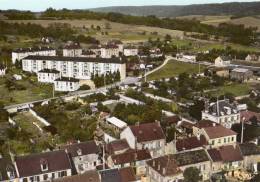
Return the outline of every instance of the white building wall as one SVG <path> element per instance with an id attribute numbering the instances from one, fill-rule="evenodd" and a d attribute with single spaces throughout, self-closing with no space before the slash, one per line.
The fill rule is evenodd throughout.
<path id="1" fill-rule="evenodd" d="M 49 56 L 56 56 L 56 50 L 44 50 L 42 51 L 23 52 L 12 52 L 12 63 L 15 64 L 16 60 L 19 61 L 26 57 L 30 55 L 34 55 Z"/>
<path id="2" fill-rule="evenodd" d="M 128 126 L 127 128 L 122 131 L 120 135 L 120 139 L 126 139 L 129 145 L 132 149 L 135 149 L 136 147 L 136 139 L 131 130 Z"/>

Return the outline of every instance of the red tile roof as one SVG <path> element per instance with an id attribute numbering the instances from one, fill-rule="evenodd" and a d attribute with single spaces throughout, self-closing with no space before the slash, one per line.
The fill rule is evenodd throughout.
<path id="1" fill-rule="evenodd" d="M 241 121 L 245 120 L 243 121 L 248 122 L 250 122 L 252 120 L 257 119 L 255 120 L 260 121 L 260 113 L 258 113 L 250 111 L 241 111 L 240 114 Z"/>
<path id="2" fill-rule="evenodd" d="M 219 125 L 218 124 L 209 120 L 200 120 L 202 121 L 198 121 L 194 126 L 201 129 L 202 128 L 211 127 L 215 125 Z"/>
<path id="3" fill-rule="evenodd" d="M 208 153 L 213 162 L 217 162 L 222 161 L 222 159 L 220 153 L 218 149 L 210 149 L 206 151 L 208 152 Z"/>
<path id="4" fill-rule="evenodd" d="M 239 145 L 236 145 L 235 147 L 232 145 L 228 145 L 230 146 L 223 146 L 219 148 L 220 156 L 221 154 L 222 161 L 227 162 L 239 161 L 243 160 L 243 157 L 240 150 Z"/>
<path id="5" fill-rule="evenodd" d="M 109 154 L 113 154 L 118 151 L 126 150 L 130 149 L 130 147 L 126 140 L 127 139 L 120 139 L 122 140 L 117 140 L 113 141 L 108 144 L 107 143 L 106 149 Z"/>
<path id="6" fill-rule="evenodd" d="M 182 173 L 181 169 L 179 168 L 175 159 L 173 155 L 168 155 L 160 157 L 150 160 L 151 161 L 147 161 L 147 165 L 152 168 L 156 171 L 163 176 L 171 176 L 178 175 Z"/>
<path id="7" fill-rule="evenodd" d="M 148 150 L 144 149 L 145 150 L 131 150 L 127 152 L 120 154 L 116 154 L 111 156 L 112 159 L 114 164 L 117 165 L 129 163 L 137 161 L 139 161 L 151 159 L 151 156 Z"/>
<path id="8" fill-rule="evenodd" d="M 223 125 L 219 125 L 217 126 L 208 127 L 204 128 L 204 129 L 206 133 L 210 139 L 221 138 L 221 137 L 230 136 L 237 135 L 237 133 L 230 129 L 228 129 L 222 126 Z"/>
<path id="9" fill-rule="evenodd" d="M 197 148 L 202 147 L 207 144 L 207 142 L 204 136 L 202 136 L 198 139 L 197 137 L 191 137 L 179 140 L 177 140 L 176 145 L 176 147 L 177 151 L 181 151 L 194 149 Z"/>
<path id="10" fill-rule="evenodd" d="M 19 175 L 19 177 L 25 177 L 37 175 L 45 173 L 47 173 L 71 169 L 71 165 L 68 157 L 65 151 L 63 150 L 58 150 L 60 151 L 47 152 L 45 153 L 33 154 L 25 156 L 20 156 L 15 159 Z M 41 167 L 41 161 L 43 161 L 43 160 L 47 162 L 48 166 L 48 170 L 42 172 Z"/>
<path id="11" fill-rule="evenodd" d="M 132 167 L 125 167 L 127 168 L 123 168 L 119 169 L 119 173 L 121 177 L 121 182 L 131 182 L 136 181 L 136 177 L 134 171 Z"/>
<path id="12" fill-rule="evenodd" d="M 94 171 L 88 171 L 82 174 L 66 177 L 60 178 L 53 181 L 54 182 L 99 182 L 101 181 L 99 177 L 99 175 L 97 171 L 93 170 Z"/>
<path id="13" fill-rule="evenodd" d="M 130 126 L 131 131 L 132 131 L 134 136 L 137 138 L 137 142 L 144 142 L 158 140 L 165 139 L 165 136 L 163 131 L 160 125 L 160 124 L 156 123 L 149 123 L 137 125 L 134 125 Z"/>

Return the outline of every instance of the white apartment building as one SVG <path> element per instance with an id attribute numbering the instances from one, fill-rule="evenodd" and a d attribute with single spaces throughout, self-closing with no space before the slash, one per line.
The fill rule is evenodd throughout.
<path id="1" fill-rule="evenodd" d="M 240 123 L 240 113 L 237 109 L 237 108 L 231 105 L 228 101 L 224 100 L 220 100 L 215 103 L 211 103 L 208 107 L 207 105 L 206 108 L 203 112 L 202 110 L 202 119 L 207 120 L 209 120 L 222 125 L 223 126 L 227 128 L 231 128 L 232 125 L 238 123 Z"/>
<path id="2" fill-rule="evenodd" d="M 60 78 L 60 72 L 56 70 L 52 69 L 42 69 L 44 70 L 40 70 L 37 74 L 38 80 L 38 82 L 45 83 L 54 83 L 55 80 L 59 78 Z"/>
<path id="3" fill-rule="evenodd" d="M 70 92 L 78 90 L 80 88 L 80 84 L 79 79 L 73 78 L 63 77 L 61 77 L 57 79 L 54 82 L 54 87 L 55 91 L 66 92 Z"/>
<path id="4" fill-rule="evenodd" d="M 106 58 L 119 57 L 119 55 L 120 51 L 118 46 L 116 45 L 105 45 L 101 47 L 101 58 Z"/>
<path id="5" fill-rule="evenodd" d="M 138 48 L 129 46 L 130 47 L 125 47 L 124 50 L 124 56 L 137 56 L 138 54 Z"/>
<path id="6" fill-rule="evenodd" d="M 126 66 L 124 62 L 123 62 L 121 58 L 97 58 L 75 57 L 68 57 L 48 56 L 28 56 L 22 60 L 22 68 L 24 71 L 37 73 L 42 70 L 46 69 L 50 69 L 59 71 L 62 77 L 75 78 L 81 80 L 87 80 L 91 79 L 91 74 L 105 74 L 109 72 L 114 73 L 118 71 L 120 72 L 121 80 L 125 79 L 126 75 Z"/>
<path id="7" fill-rule="evenodd" d="M 30 55 L 47 56 L 56 56 L 56 50 L 50 47 L 35 47 L 33 48 L 23 48 L 17 49 L 12 52 L 12 63 L 15 64 L 17 60 L 18 61 L 19 61 L 26 57 Z"/>
<path id="8" fill-rule="evenodd" d="M 76 44 L 72 44 L 66 45 L 63 49 L 63 56 L 66 57 L 80 57 L 82 54 L 82 49 L 79 44 L 74 43 Z"/>

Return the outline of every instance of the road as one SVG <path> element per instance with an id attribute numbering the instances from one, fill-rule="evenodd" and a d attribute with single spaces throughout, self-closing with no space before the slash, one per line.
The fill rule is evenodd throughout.
<path id="1" fill-rule="evenodd" d="M 143 76 L 146 77 L 151 74 L 159 70 L 166 65 L 169 61 L 170 60 L 175 59 L 173 57 L 169 56 L 167 56 L 163 63 L 164 64 L 162 64 L 154 69 L 148 72 Z"/>
<path id="2" fill-rule="evenodd" d="M 3 108 L 7 110 L 18 109 L 27 108 L 36 103 L 47 102 L 53 100 L 60 99 L 67 99 L 80 97 L 84 97 L 91 94 L 105 92 L 109 88 L 111 88 L 122 85 L 127 85 L 135 83 L 139 81 L 139 79 L 135 77 L 127 77 L 125 80 L 111 84 L 112 85 L 109 85 L 95 89 L 90 90 L 86 90 L 71 92 L 66 95 L 58 97 L 54 97 L 45 99 L 32 101 L 24 103 L 7 106 L 6 106 Z"/>

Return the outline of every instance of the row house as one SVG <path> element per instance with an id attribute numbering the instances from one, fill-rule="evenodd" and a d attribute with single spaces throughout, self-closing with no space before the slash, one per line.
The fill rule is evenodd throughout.
<path id="1" fill-rule="evenodd" d="M 63 149 L 67 152 L 72 159 L 74 166 L 78 174 L 81 174 L 86 172 L 87 171 L 93 170 L 102 163 L 101 162 L 99 155 L 100 155 L 100 151 L 99 148 L 95 142 L 96 141 L 86 141 L 88 142 L 84 142 L 72 144 L 60 147 Z"/>
<path id="2" fill-rule="evenodd" d="M 227 128 L 231 128 L 231 127 L 233 124 L 240 123 L 240 113 L 235 106 L 231 105 L 227 100 L 218 100 L 217 102 L 208 104 L 209 103 L 206 103 L 206 107 L 204 111 L 202 111 L 202 119 L 207 120 L 209 120 L 222 125 Z"/>
<path id="3" fill-rule="evenodd" d="M 55 80 L 54 81 L 54 87 L 55 91 L 66 92 L 70 92 L 77 91 L 80 87 L 80 80 L 75 78 L 61 77 Z"/>
<path id="4" fill-rule="evenodd" d="M 139 150 L 144 149 L 148 149 L 150 152 L 152 157 L 157 157 L 163 155 L 164 155 L 165 151 L 166 138 L 162 129 L 160 125 L 160 123 L 156 122 L 153 123 L 138 124 L 130 126 L 129 126 L 122 131 L 120 135 L 121 140 L 122 139 L 126 139 L 131 148 Z"/>
<path id="5" fill-rule="evenodd" d="M 108 156 L 107 160 L 107 164 L 109 168 L 117 168 L 132 167 L 135 169 L 137 177 L 138 176 L 140 176 L 145 175 L 146 171 L 146 161 L 151 159 L 151 156 L 148 150 L 144 149 L 140 150 L 134 150 L 132 149 L 128 151 L 123 153 L 117 154 L 112 155 Z"/>
<path id="6" fill-rule="evenodd" d="M 14 163 L 17 173 L 18 179 L 19 177 L 19 182 L 38 182 L 45 181 L 72 175 L 72 167 L 71 163 L 67 154 L 64 150 L 57 150 L 59 151 L 48 152 L 36 154 L 33 154 L 25 156 L 19 156 L 15 158 L 15 162 Z"/>
<path id="7" fill-rule="evenodd" d="M 151 160 L 147 162 L 147 174 L 150 178 L 151 182 L 166 182 L 170 181 L 173 182 L 177 182 L 181 180 L 183 180 L 183 173 L 187 168 L 191 167 L 195 167 L 199 169 L 203 180 L 207 180 L 210 178 L 211 166 L 210 159 L 208 155 L 204 149 L 200 150 L 198 150 L 185 152 L 176 154 L 172 154 L 159 157 Z"/>
<path id="8" fill-rule="evenodd" d="M 64 57 L 80 57 L 82 54 L 82 50 L 81 46 L 77 43 L 70 43 L 72 44 L 65 45 L 63 48 L 62 52 Z"/>
<path id="9" fill-rule="evenodd" d="M 87 80 L 91 79 L 91 74 L 99 74 L 97 75 L 105 74 L 109 72 L 114 73 L 118 71 L 120 72 L 121 80 L 125 79 L 126 75 L 126 68 L 125 64 L 121 58 L 97 58 L 75 57 L 70 57 L 48 56 L 28 56 L 22 60 L 22 67 L 23 71 L 38 73 L 40 71 L 45 69 L 49 69 L 56 70 L 60 72 L 62 77 L 69 77 L 78 79 L 82 80 Z"/>
<path id="10" fill-rule="evenodd" d="M 207 143 L 209 147 L 214 148 L 226 145 L 231 145 L 236 143 L 237 141 L 237 133 L 230 129 L 226 128 L 221 125 L 214 125 L 210 127 L 205 127 L 198 130 L 194 129 L 194 131 L 197 131 L 193 134 L 197 136 L 197 137 L 201 137 L 201 136 L 205 137 L 206 143 Z"/>
<path id="11" fill-rule="evenodd" d="M 12 52 L 12 63 L 15 64 L 17 60 L 18 61 L 19 61 L 26 57 L 30 55 L 47 56 L 56 56 L 56 50 L 50 47 L 34 47 L 32 48 L 23 48 L 17 49 Z"/>
<path id="12" fill-rule="evenodd" d="M 233 144 L 235 145 L 229 145 L 223 146 L 216 148 L 208 149 L 207 152 L 209 154 L 211 161 L 212 169 L 212 173 L 215 173 L 223 171 L 223 170 L 228 171 L 233 171 L 238 170 L 243 168 L 243 156 L 241 152 L 240 148 L 238 144 Z"/>

